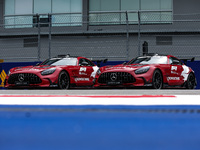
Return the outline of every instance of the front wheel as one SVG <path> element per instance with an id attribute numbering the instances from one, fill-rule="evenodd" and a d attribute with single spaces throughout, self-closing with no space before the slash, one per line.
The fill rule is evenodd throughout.
<path id="1" fill-rule="evenodd" d="M 194 89 L 196 85 L 196 79 L 193 73 L 190 73 L 186 82 L 186 88 L 189 89 Z"/>
<path id="2" fill-rule="evenodd" d="M 153 90 L 154 89 L 161 89 L 163 86 L 163 81 L 162 74 L 159 70 L 155 70 L 153 74 L 152 83 Z"/>
<path id="3" fill-rule="evenodd" d="M 70 82 L 69 77 L 69 75 L 64 71 L 63 71 L 59 74 L 58 83 L 58 88 L 61 89 L 69 89 Z"/>

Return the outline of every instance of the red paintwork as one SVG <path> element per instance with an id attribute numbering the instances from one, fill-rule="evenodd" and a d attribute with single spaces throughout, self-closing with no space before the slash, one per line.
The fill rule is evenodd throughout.
<path id="1" fill-rule="evenodd" d="M 142 65 L 134 64 L 122 65 L 124 64 L 113 66 L 105 66 L 100 68 L 101 73 L 96 75 L 95 83 L 94 87 L 120 87 L 139 86 L 151 86 L 152 84 L 152 79 L 154 71 L 157 69 L 161 71 L 163 78 L 163 84 L 167 85 L 168 86 L 178 86 L 182 87 L 184 83 L 185 83 L 187 79 L 186 77 L 192 72 L 194 73 L 194 71 L 189 67 L 183 64 L 184 65 L 173 65 L 169 63 L 169 58 L 172 57 L 177 58 L 171 55 L 166 55 L 167 59 L 167 64 L 148 64 Z M 108 72 L 126 72 L 131 74 L 136 80 L 134 83 L 123 83 L 119 85 L 111 85 L 99 83 L 98 80 L 101 74 Z M 135 70 L 146 66 L 150 66 L 150 69 L 145 73 L 139 74 L 135 74 Z M 182 74 L 185 67 L 189 71 L 186 73 Z M 178 68 L 177 69 L 172 71 L 173 66 L 174 67 Z M 179 80 L 171 80 L 175 78 L 176 78 L 177 76 Z M 145 81 L 146 79 L 146 83 Z"/>
<path id="2" fill-rule="evenodd" d="M 10 75 L 6 77 L 5 88 L 19 87 L 21 86 L 17 86 L 14 84 L 8 84 L 8 78 L 13 74 L 27 73 L 31 73 L 37 75 L 42 81 L 42 83 L 38 84 L 30 84 L 29 87 L 50 87 L 51 85 L 49 79 L 50 79 L 54 86 L 56 86 L 58 82 L 58 79 L 60 72 L 64 70 L 65 71 L 69 74 L 70 80 L 70 85 L 81 86 L 89 86 L 93 85 L 93 81 L 95 76 L 91 76 L 94 71 L 95 71 L 95 75 L 96 73 L 96 69 L 94 70 L 94 67 L 95 67 L 99 68 L 96 65 L 86 58 L 82 57 L 75 57 L 77 58 L 77 62 L 76 66 L 66 66 L 68 65 L 58 66 L 43 65 L 35 66 L 17 67 L 10 69 Z M 81 66 L 79 64 L 79 60 L 82 59 L 86 59 L 91 62 L 94 66 Z M 41 75 L 41 72 L 51 68 L 56 68 L 56 70 L 53 74 L 47 75 Z M 83 68 L 85 69 L 81 73 L 80 69 Z M 81 80 L 79 79 L 89 79 L 87 80 Z"/>

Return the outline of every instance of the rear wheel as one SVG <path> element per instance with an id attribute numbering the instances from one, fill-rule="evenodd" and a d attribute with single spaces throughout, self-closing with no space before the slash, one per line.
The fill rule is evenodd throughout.
<path id="1" fill-rule="evenodd" d="M 190 73 L 186 82 L 186 88 L 189 89 L 194 89 L 196 85 L 196 79 L 193 73 Z"/>
<path id="2" fill-rule="evenodd" d="M 163 86 L 163 81 L 162 74 L 159 70 L 155 70 L 153 74 L 152 83 L 152 87 L 155 89 L 161 89 Z"/>
<path id="3" fill-rule="evenodd" d="M 64 71 L 63 71 L 59 74 L 58 83 L 58 88 L 61 89 L 69 89 L 70 82 L 69 77 L 69 75 Z"/>

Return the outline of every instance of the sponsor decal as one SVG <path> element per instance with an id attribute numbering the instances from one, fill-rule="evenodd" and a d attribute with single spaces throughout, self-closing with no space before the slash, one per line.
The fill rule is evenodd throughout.
<path id="1" fill-rule="evenodd" d="M 0 87 L 4 87 L 4 82 L 6 78 L 7 75 L 6 74 L 4 70 L 3 69 L 0 75 L 0 78 L 2 82 L 1 81 Z"/>
<path id="2" fill-rule="evenodd" d="M 177 81 L 180 80 L 180 77 L 168 77 L 167 79 L 168 81 L 172 80 L 176 81 L 175 80 Z"/>
<path id="3" fill-rule="evenodd" d="M 177 71 L 177 66 L 172 66 L 171 69 L 171 71 Z"/>
<path id="4" fill-rule="evenodd" d="M 76 78 L 75 80 L 76 82 L 79 81 L 89 81 L 89 78 Z"/>
<path id="5" fill-rule="evenodd" d="M 176 74 L 177 76 L 178 73 L 174 71 L 171 71 L 171 74 Z"/>
<path id="6" fill-rule="evenodd" d="M 83 72 L 79 72 L 79 75 L 87 75 L 87 73 Z"/>
<path id="7" fill-rule="evenodd" d="M 86 72 L 87 68 L 85 67 L 80 67 L 80 72 Z"/>
<path id="8" fill-rule="evenodd" d="M 87 69 L 86 67 L 80 67 L 79 74 L 80 75 L 87 75 L 87 71 L 86 73 Z"/>

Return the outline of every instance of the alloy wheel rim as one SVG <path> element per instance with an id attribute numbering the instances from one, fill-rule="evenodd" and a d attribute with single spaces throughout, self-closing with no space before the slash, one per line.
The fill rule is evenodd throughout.
<path id="1" fill-rule="evenodd" d="M 156 89 L 160 89 L 161 87 L 162 82 L 161 75 L 158 73 L 156 73 L 154 79 L 154 84 L 156 88 Z"/>
<path id="2" fill-rule="evenodd" d="M 66 89 L 68 86 L 68 79 L 67 75 L 64 74 L 61 76 L 60 83 L 62 89 Z"/>
<path id="3" fill-rule="evenodd" d="M 190 90 L 191 89 L 194 88 L 195 80 L 194 76 L 192 74 L 189 78 L 188 86 Z"/>

